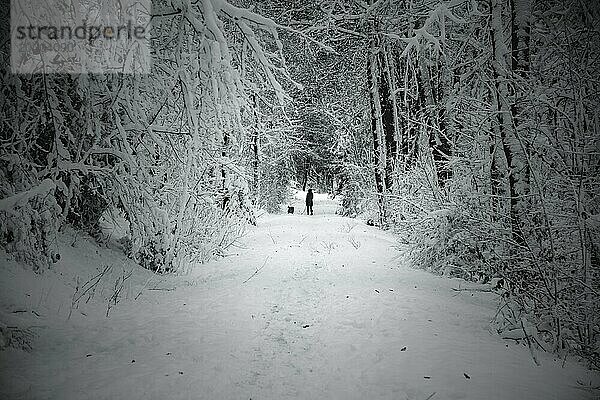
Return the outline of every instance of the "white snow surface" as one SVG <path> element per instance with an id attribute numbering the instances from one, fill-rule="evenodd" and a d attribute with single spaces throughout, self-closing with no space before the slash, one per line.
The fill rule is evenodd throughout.
<path id="1" fill-rule="evenodd" d="M 28 326 L 37 334 L 30 352 L 9 348 L 0 352 L 0 399 L 437 399 L 520 399 L 561 400 L 593 398 L 576 381 L 598 386 L 599 376 L 571 359 L 557 361 L 551 354 L 539 353 L 540 368 L 534 365 L 527 347 L 503 340 L 491 332 L 489 323 L 495 311 L 495 294 L 452 290 L 470 284 L 414 269 L 404 261 L 394 236 L 355 220 L 331 214 L 338 206 L 324 195 L 315 196 L 315 215 L 265 215 L 224 258 L 195 268 L 189 276 L 159 276 L 137 268 L 116 249 L 99 248 L 86 238 L 63 240 L 61 261 L 43 275 L 36 275 L 1 254 L 0 310 L 5 325 Z M 93 298 L 68 315 L 77 276 L 84 282 L 106 264 L 114 267 Z M 106 301 L 120 273 L 134 269 L 120 300 L 106 318 Z M 303 192 L 296 196 L 301 209 Z"/>

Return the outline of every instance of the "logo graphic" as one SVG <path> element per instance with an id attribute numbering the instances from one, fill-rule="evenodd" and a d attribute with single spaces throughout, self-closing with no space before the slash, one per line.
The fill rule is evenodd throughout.
<path id="1" fill-rule="evenodd" d="M 150 41 L 151 0 L 11 0 L 11 68 L 13 73 L 68 73 L 72 74 L 89 73 L 151 73 Z"/>

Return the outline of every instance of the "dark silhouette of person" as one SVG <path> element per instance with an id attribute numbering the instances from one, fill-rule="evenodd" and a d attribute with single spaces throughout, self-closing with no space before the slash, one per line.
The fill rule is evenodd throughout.
<path id="1" fill-rule="evenodd" d="M 306 203 L 307 215 L 313 215 L 313 194 L 312 189 L 308 189 L 308 191 L 306 197 Z"/>

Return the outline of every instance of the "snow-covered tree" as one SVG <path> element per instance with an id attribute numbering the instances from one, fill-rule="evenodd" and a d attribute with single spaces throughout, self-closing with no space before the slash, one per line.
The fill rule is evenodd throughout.
<path id="1" fill-rule="evenodd" d="M 2 114 L 4 119 L 2 150 L 2 244 L 23 260 L 42 257 L 37 264 L 42 268 L 56 257 L 53 247 L 55 231 L 67 222 L 98 235 L 100 217 L 106 212 L 120 210 L 129 224 L 129 236 L 124 245 L 130 256 L 148 268 L 164 271 L 180 270 L 194 261 L 212 257 L 238 236 L 245 222 L 254 222 L 250 189 L 251 178 L 247 150 L 253 136 L 248 121 L 256 118 L 256 106 L 250 97 L 261 93 L 273 107 L 284 107 L 288 101 L 280 83 L 289 79 L 275 21 L 222 0 L 199 1 L 154 2 L 152 20 L 152 73 L 148 75 L 15 75 L 4 69 Z M 4 47 L 2 55 L 7 62 L 8 49 Z"/>

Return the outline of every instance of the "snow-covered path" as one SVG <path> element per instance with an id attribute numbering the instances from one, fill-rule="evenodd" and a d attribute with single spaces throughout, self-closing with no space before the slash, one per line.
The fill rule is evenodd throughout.
<path id="1" fill-rule="evenodd" d="M 565 369 L 549 355 L 538 354 L 542 367 L 535 367 L 526 347 L 506 342 L 489 332 L 489 321 L 495 310 L 493 294 L 451 291 L 461 283 L 409 268 L 403 263 L 392 236 L 356 220 L 330 215 L 284 215 L 263 217 L 234 253 L 187 276 L 167 279 L 162 284 L 167 290 L 146 291 L 138 300 L 120 303 L 107 319 L 102 317 L 71 320 L 67 325 L 55 327 L 37 341 L 36 351 L 30 354 L 14 351 L 6 352 L 0 364 L 4 390 L 14 396 L 21 391 L 22 398 L 86 399 L 438 399 L 558 399 L 562 400 L 590 398 L 575 381 L 588 382 L 598 376 L 567 360 Z"/>

